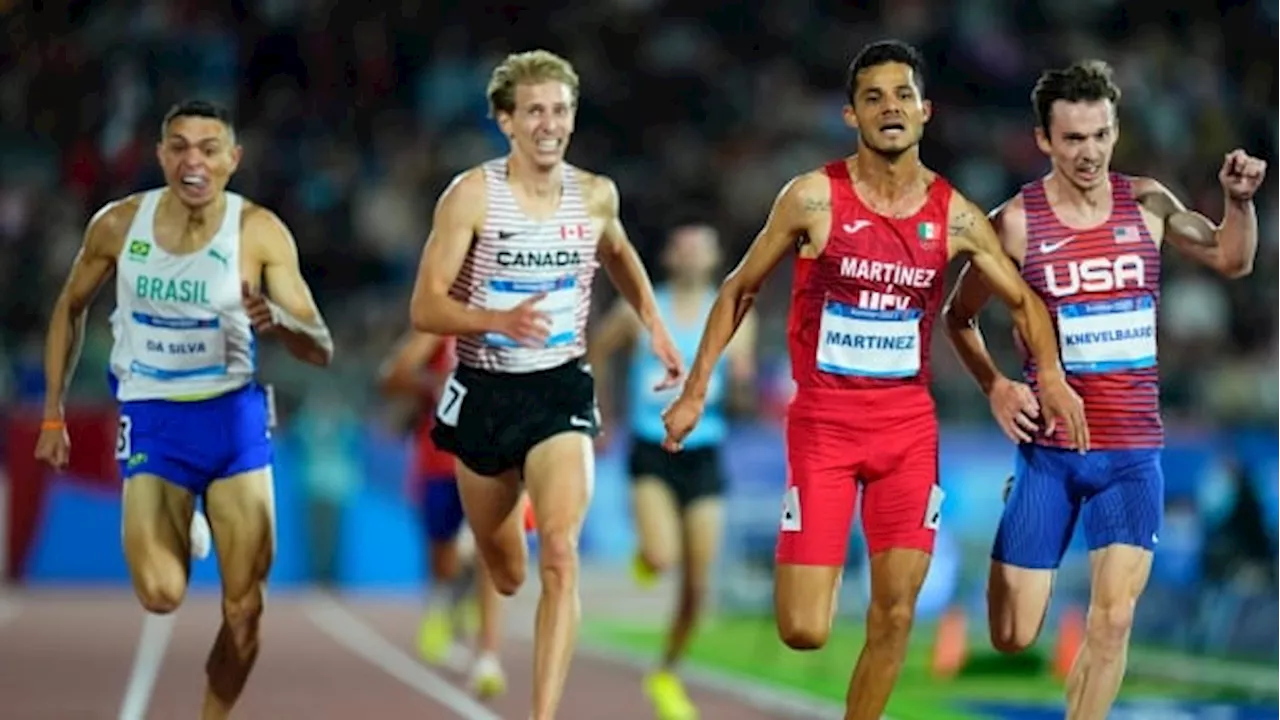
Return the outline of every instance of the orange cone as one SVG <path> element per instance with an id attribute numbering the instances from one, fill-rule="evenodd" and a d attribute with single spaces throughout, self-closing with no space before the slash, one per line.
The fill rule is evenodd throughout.
<path id="1" fill-rule="evenodd" d="M 1086 628 L 1086 614 L 1079 606 L 1071 606 L 1064 611 L 1060 620 L 1054 660 L 1054 672 L 1056 677 L 1061 680 L 1065 680 L 1069 674 L 1084 640 Z"/>
<path id="2" fill-rule="evenodd" d="M 936 634 L 931 666 L 934 677 L 954 678 L 962 668 L 967 658 L 967 624 L 964 611 L 957 607 L 947 610 L 941 617 Z"/>

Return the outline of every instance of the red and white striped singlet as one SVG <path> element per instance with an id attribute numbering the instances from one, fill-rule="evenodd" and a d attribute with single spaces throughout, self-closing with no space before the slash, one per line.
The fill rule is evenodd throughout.
<path id="1" fill-rule="evenodd" d="M 507 179 L 507 158 L 491 159 L 482 166 L 486 184 L 487 210 L 483 229 L 474 240 L 449 295 L 471 307 L 493 310 L 510 309 L 537 292 L 547 293 L 537 307 L 551 317 L 551 331 L 544 347 L 524 347 L 498 332 L 458 337 L 457 354 L 460 365 L 492 372 L 527 373 L 552 368 L 583 356 L 586 351 L 586 327 L 590 309 L 592 282 L 598 265 L 597 250 L 598 234 L 593 230 L 583 192 L 580 170 L 563 163 L 561 205 L 553 216 L 543 221 L 531 220 L 518 205 Z"/>

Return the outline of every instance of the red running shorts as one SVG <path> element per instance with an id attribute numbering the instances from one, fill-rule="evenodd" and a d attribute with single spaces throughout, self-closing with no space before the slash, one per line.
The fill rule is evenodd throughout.
<path id="1" fill-rule="evenodd" d="M 938 483 L 938 427 L 934 404 L 927 387 L 916 385 L 869 390 L 800 389 L 788 407 L 785 430 L 788 477 L 776 550 L 777 564 L 844 566 L 854 511 L 861 486 L 862 525 L 870 555 L 894 548 L 916 549 L 932 553 L 944 494 Z"/>

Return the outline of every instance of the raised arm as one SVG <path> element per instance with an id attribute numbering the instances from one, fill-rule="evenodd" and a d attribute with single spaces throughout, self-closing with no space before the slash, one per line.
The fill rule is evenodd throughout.
<path id="1" fill-rule="evenodd" d="M 44 420 L 51 423 L 62 423 L 67 391 L 75 374 L 84 340 L 84 322 L 94 298 L 114 272 L 121 245 L 137 210 L 137 203 L 129 199 L 105 206 L 90 219 L 84 233 L 84 240 L 54 304 L 44 345 Z"/>
<path id="2" fill-rule="evenodd" d="M 1023 280 L 1013 261 L 1005 252 L 1001 240 L 993 226 L 976 206 L 957 192 L 953 194 L 949 212 L 949 243 L 953 253 L 970 255 L 970 264 L 981 274 L 986 285 L 1008 308 L 1037 365 L 1040 389 L 1040 405 L 1046 421 L 1046 433 L 1052 433 L 1059 418 L 1065 422 L 1074 446 L 1081 451 L 1088 449 L 1088 431 L 1080 398 L 1067 385 L 1059 357 L 1056 333 L 1050 316 L 1043 303 Z"/>
<path id="3" fill-rule="evenodd" d="M 261 253 L 263 264 L 264 293 L 257 293 L 246 283 L 245 294 L 251 318 L 255 317 L 254 306 L 259 304 L 255 298 L 261 297 L 270 312 L 267 321 L 292 355 L 303 362 L 319 366 L 328 366 L 332 360 L 334 349 L 331 334 L 315 302 L 309 287 L 302 275 L 296 243 L 292 234 L 280 218 L 265 208 L 255 207 L 247 212 L 244 222 L 245 235 L 251 238 Z"/>
<path id="4" fill-rule="evenodd" d="M 1249 275 L 1252 271 L 1258 243 L 1258 223 L 1253 198 L 1265 175 L 1266 163 L 1237 149 L 1227 156 L 1219 175 L 1224 191 L 1224 211 L 1222 223 L 1216 225 L 1204 215 L 1187 209 L 1173 193 L 1156 180 L 1149 178 L 1134 178 L 1134 190 L 1148 224 L 1158 242 L 1167 241 L 1187 256 L 1225 277 L 1235 279 Z"/>

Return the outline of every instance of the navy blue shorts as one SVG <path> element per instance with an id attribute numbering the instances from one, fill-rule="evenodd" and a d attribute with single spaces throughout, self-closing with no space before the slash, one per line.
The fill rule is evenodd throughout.
<path id="1" fill-rule="evenodd" d="M 1073 450 L 1027 444 L 1019 445 L 1013 484 L 996 535 L 991 558 L 999 562 L 1028 569 L 1057 569 L 1067 549 L 1078 517 L 1082 519 L 1087 546 L 1091 551 L 1115 544 L 1131 545 L 1154 551 L 1163 518 L 1164 482 L 1159 449 L 1093 450 L 1083 455 Z"/>
<path id="2" fill-rule="evenodd" d="M 446 478 L 428 477 L 420 480 L 420 510 L 429 541 L 435 543 L 451 542 L 456 538 L 461 529 L 465 516 L 456 481 L 452 477 Z"/>
<path id="3" fill-rule="evenodd" d="M 213 481 L 271 466 L 273 459 L 267 394 L 261 386 L 252 383 L 242 388 L 210 399 L 188 402 L 164 400 L 129 401 L 121 404 L 116 454 L 122 478 L 126 480 L 137 474 L 150 474 L 185 488 L 197 496 L 202 495 Z"/>

